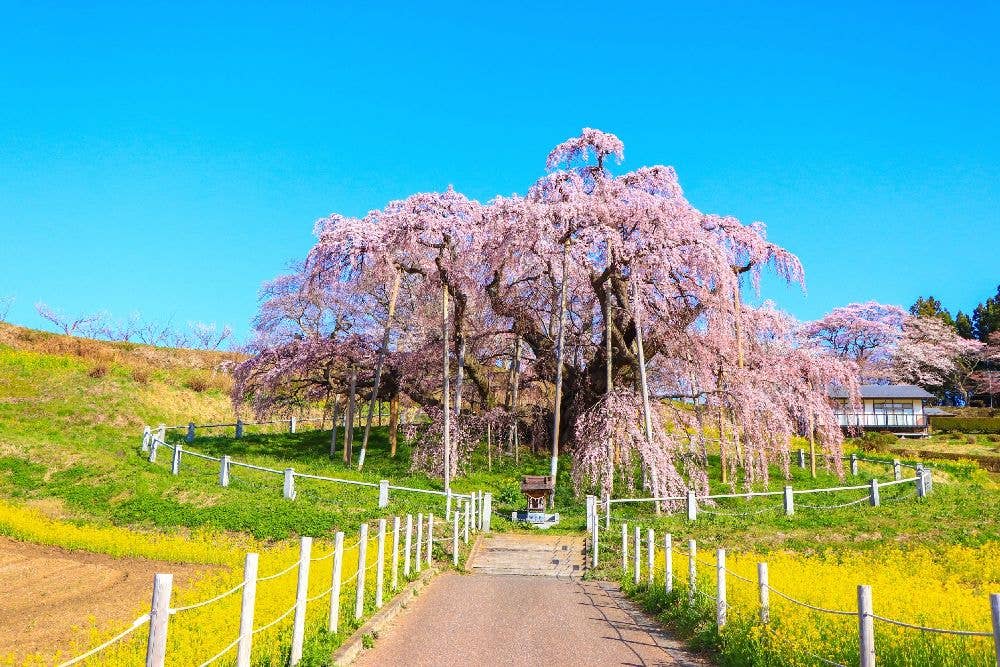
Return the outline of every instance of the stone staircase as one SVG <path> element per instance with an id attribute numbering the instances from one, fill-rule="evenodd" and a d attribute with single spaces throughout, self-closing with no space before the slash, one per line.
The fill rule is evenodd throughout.
<path id="1" fill-rule="evenodd" d="M 583 536 L 565 535 L 500 534 L 489 534 L 479 537 L 469 562 L 468 569 L 473 572 L 486 574 L 580 578 L 585 570 L 585 540 Z"/>

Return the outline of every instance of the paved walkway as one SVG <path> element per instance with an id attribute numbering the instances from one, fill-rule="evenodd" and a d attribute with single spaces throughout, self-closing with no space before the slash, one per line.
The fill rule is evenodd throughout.
<path id="1" fill-rule="evenodd" d="M 709 664 L 685 650 L 682 643 L 667 637 L 659 627 L 624 598 L 615 585 L 605 582 L 584 582 L 573 576 L 539 576 L 546 542 L 533 536 L 525 542 L 524 560 L 516 552 L 516 540 L 503 538 L 490 550 L 481 542 L 472 561 L 472 569 L 494 560 L 499 549 L 507 552 L 511 563 L 527 561 L 531 574 L 441 574 L 359 658 L 356 664 L 373 666 L 396 665 L 424 666 L 507 665 L 684 665 L 699 667 Z M 549 537 L 548 552 L 558 554 L 573 553 L 565 537 Z M 549 557 L 551 571 L 566 572 L 566 560 Z"/>

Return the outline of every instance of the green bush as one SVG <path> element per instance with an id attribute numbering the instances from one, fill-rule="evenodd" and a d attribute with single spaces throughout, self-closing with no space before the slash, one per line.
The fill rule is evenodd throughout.
<path id="1" fill-rule="evenodd" d="M 866 452 L 887 452 L 898 443 L 898 438 L 894 435 L 890 433 L 873 431 L 866 431 L 858 440 L 858 444 L 861 449 Z"/>
<path id="2" fill-rule="evenodd" d="M 930 417 L 931 426 L 936 430 L 969 433 L 1000 434 L 1000 418 L 976 417 Z"/>

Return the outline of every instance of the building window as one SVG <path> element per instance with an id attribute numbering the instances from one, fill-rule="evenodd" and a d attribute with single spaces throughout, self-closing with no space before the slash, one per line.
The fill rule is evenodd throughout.
<path id="1" fill-rule="evenodd" d="M 877 401 L 873 401 L 873 409 L 876 414 L 905 414 L 912 415 L 914 411 L 912 402 Z"/>

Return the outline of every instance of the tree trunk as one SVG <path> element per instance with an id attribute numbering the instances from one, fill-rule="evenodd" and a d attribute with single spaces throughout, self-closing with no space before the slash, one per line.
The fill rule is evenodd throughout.
<path id="1" fill-rule="evenodd" d="M 369 404 L 369 408 L 358 465 L 359 471 L 363 468 L 372 424 L 373 414 L 377 402 L 384 362 L 387 353 L 396 303 L 400 287 L 401 275 L 397 273 L 394 280 L 389 300 L 387 317 L 377 363 Z"/>
<path id="2" fill-rule="evenodd" d="M 398 431 L 399 409 L 399 399 L 398 394 L 390 398 L 389 431 L 390 457 L 395 458 L 397 451 Z"/>
<path id="3" fill-rule="evenodd" d="M 447 285 L 443 285 L 442 290 L 442 328 L 443 350 L 443 392 L 442 396 L 443 416 L 443 459 L 445 492 L 450 494 L 451 470 L 450 414 L 450 353 L 448 320 L 449 302 Z"/>
<path id="4" fill-rule="evenodd" d="M 334 399 L 331 416 L 331 429 L 330 452 L 331 457 L 335 456 L 337 439 L 339 402 L 340 394 L 335 394 Z"/>
<path id="5" fill-rule="evenodd" d="M 566 316 L 567 287 L 568 281 L 567 271 L 569 239 L 564 242 L 562 258 L 562 270 L 559 303 L 559 322 L 557 350 L 557 366 L 554 403 L 552 453 L 550 472 L 554 485 L 557 479 L 560 431 L 564 354 L 564 347 Z M 551 506 L 554 506 L 555 494 L 554 489 L 551 498 Z"/>
<path id="6" fill-rule="evenodd" d="M 646 374 L 640 315 L 641 307 L 637 285 L 634 319 L 635 322 L 639 372 L 643 405 L 644 422 L 647 441 L 652 449 L 654 445 L 647 379 Z M 650 473 L 655 498 L 659 490 L 658 477 L 658 470 L 651 464 Z M 654 501 L 654 508 L 657 515 L 661 513 L 661 501 Z"/>
<path id="7" fill-rule="evenodd" d="M 343 457 L 346 464 L 351 465 L 353 454 L 353 447 L 354 427 L 356 408 L 356 380 L 357 374 L 356 370 L 352 365 L 350 375 L 348 397 L 345 418 L 344 446 Z"/>

